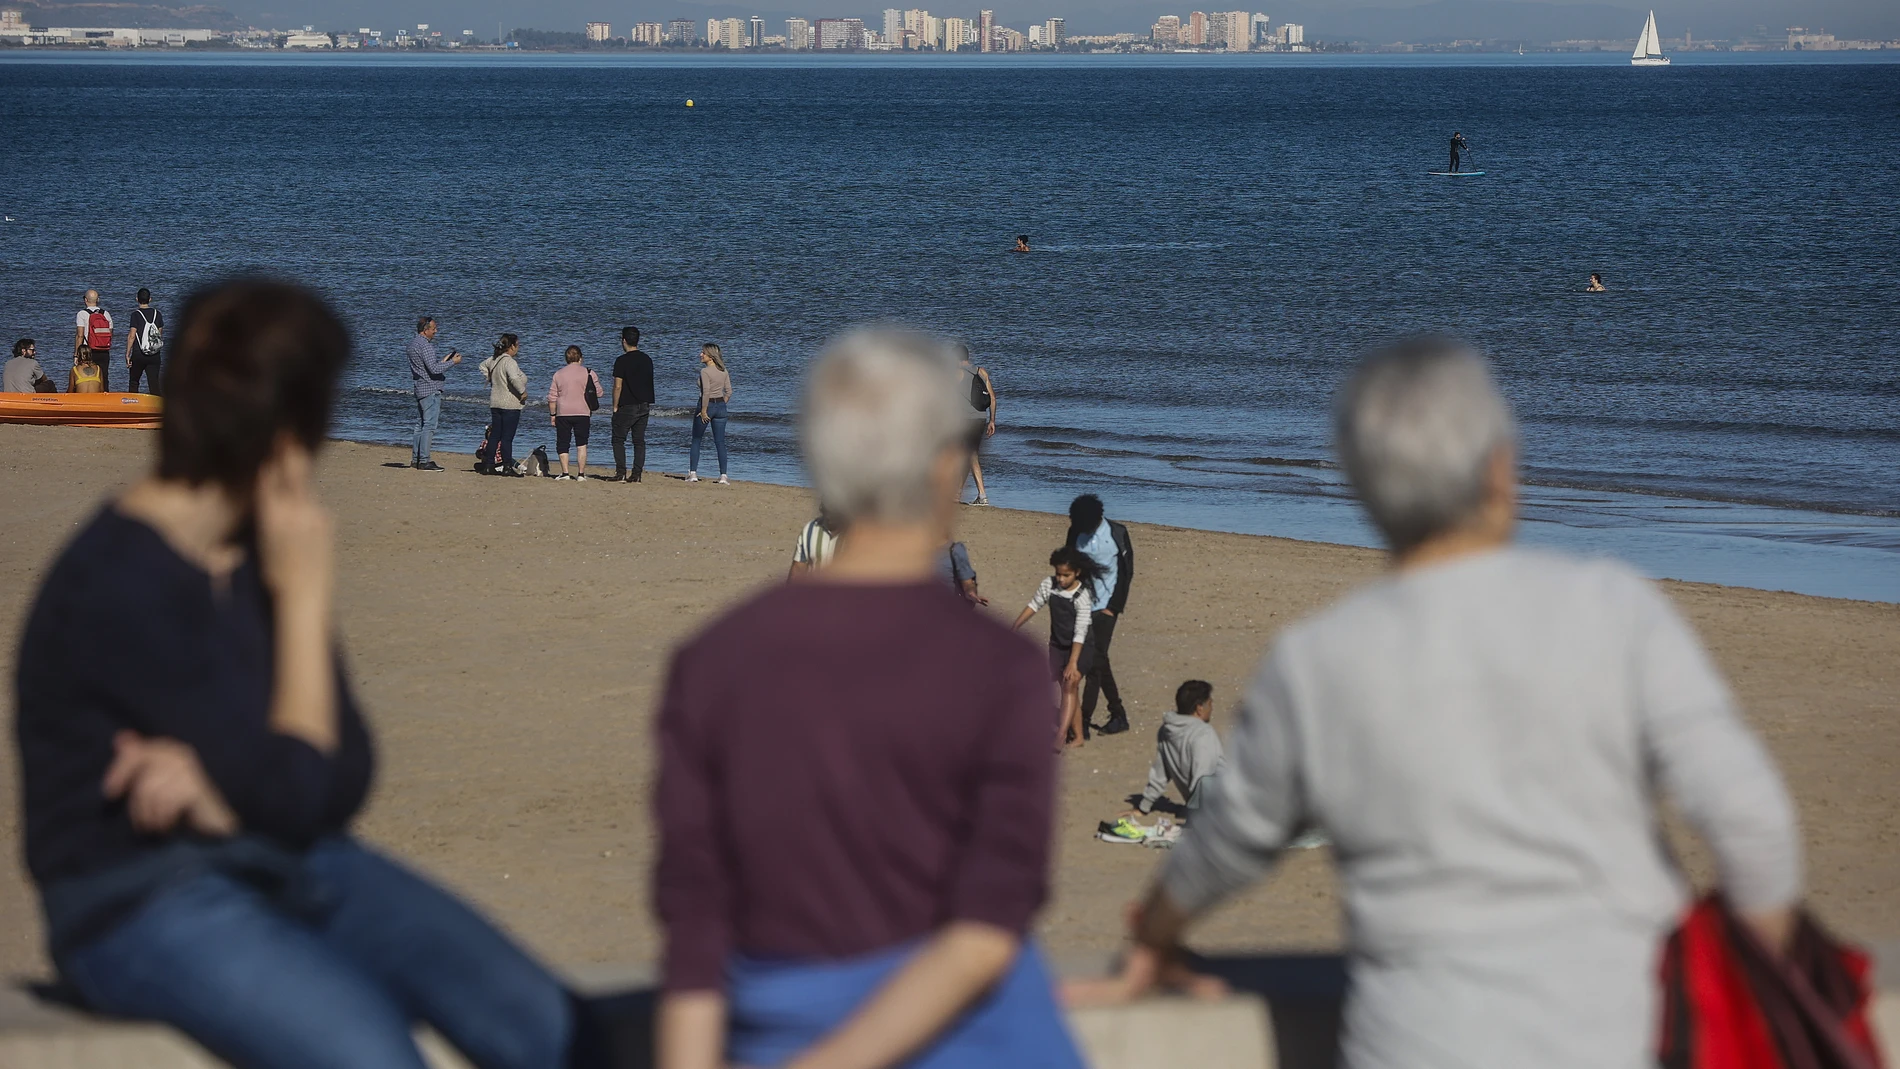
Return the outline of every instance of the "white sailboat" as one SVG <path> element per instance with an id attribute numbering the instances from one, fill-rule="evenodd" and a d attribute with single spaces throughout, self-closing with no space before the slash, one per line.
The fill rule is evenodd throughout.
<path id="1" fill-rule="evenodd" d="M 1631 63 L 1635 66 L 1669 66 L 1670 60 L 1662 54 L 1653 10 L 1651 10 L 1638 42 L 1632 55 Z"/>

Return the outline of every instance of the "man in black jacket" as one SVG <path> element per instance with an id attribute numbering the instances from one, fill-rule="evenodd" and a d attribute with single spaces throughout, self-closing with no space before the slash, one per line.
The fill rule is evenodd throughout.
<path id="1" fill-rule="evenodd" d="M 1102 576 L 1091 584 L 1091 599 L 1094 609 L 1089 626 L 1095 649 L 1093 664 L 1086 677 L 1081 709 L 1085 735 L 1089 729 L 1098 697 L 1106 696 L 1110 719 L 1098 730 L 1106 736 L 1129 730 L 1127 714 L 1114 678 L 1109 653 L 1116 626 L 1125 608 L 1134 573 L 1134 551 L 1125 525 L 1105 519 L 1103 503 L 1095 494 L 1085 494 L 1075 498 L 1070 507 L 1069 545 L 1087 554 L 1101 566 Z"/>

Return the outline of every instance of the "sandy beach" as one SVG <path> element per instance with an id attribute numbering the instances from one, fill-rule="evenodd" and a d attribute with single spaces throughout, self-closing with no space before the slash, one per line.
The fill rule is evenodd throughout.
<path id="1" fill-rule="evenodd" d="M 772 485 L 694 486 L 652 472 L 642 485 L 489 479 L 466 472 L 468 456 L 438 455 L 451 472 L 427 475 L 396 467 L 408 450 L 337 442 L 322 463 L 323 492 L 339 517 L 340 622 L 358 692 L 380 743 L 380 770 L 360 832 L 479 903 L 551 961 L 566 965 L 650 960 L 657 950 L 646 879 L 656 837 L 647 802 L 653 773 L 648 721 L 670 647 L 747 590 L 782 579 L 796 535 L 813 510 L 807 492 Z M 1136 730 L 1063 756 L 1057 873 L 1041 936 L 1060 955 L 1117 946 L 1123 911 L 1162 854 L 1092 841 L 1093 828 L 1142 785 L 1157 720 L 1180 679 L 1199 676 L 1216 684 L 1217 727 L 1273 635 L 1382 568 L 1376 553 L 1337 546 L 1132 524 L 1139 566 L 1113 653 Z M 1802 811 L 1812 903 L 1827 922 L 1864 939 L 1900 934 L 1900 734 L 1900 607 L 1671 582 L 1667 588 L 1704 636 L 1787 775 Z M 45 566 L 101 500 L 144 470 L 155 434 L 4 426 L 0 428 L 0 653 L 9 723 L 18 633 Z M 1219 947 L 1332 947 L 1340 936 L 1331 870 L 1324 849 L 1294 853 L 1274 880 L 1226 907 L 1197 932 L 1201 945 Z M 961 526 L 993 613 L 1012 616 L 1033 590 L 1067 524 L 1063 517 L 1001 509 L 963 511 Z M 0 765 L 0 840 L 12 861 L 0 869 L 0 972 L 43 972 L 38 911 L 20 866 L 15 755 L 10 744 Z M 684 443 L 654 441 L 662 465 L 677 461 Z M 1690 869 L 1706 877 L 1702 858 L 1688 850 Z M 1100 488 L 1114 516 L 1114 487 Z"/>

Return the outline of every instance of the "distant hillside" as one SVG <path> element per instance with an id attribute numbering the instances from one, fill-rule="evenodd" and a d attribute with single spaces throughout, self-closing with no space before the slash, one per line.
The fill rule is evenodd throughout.
<path id="1" fill-rule="evenodd" d="M 95 2 L 51 3 L 19 3 L 25 19 L 34 26 L 128 27 L 235 30 L 245 28 L 247 24 L 225 8 L 205 5 L 170 7 L 164 5 L 123 2 Z M 0 0 L 0 4 L 10 8 L 16 6 L 8 0 Z"/>

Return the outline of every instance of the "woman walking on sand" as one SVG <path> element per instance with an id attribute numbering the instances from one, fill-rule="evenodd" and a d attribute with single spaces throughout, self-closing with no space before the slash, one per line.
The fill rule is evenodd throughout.
<path id="1" fill-rule="evenodd" d="M 1064 746 L 1083 746 L 1085 739 L 1080 711 L 1080 684 L 1092 666 L 1094 649 L 1089 628 L 1093 610 L 1089 585 L 1101 577 L 1102 567 L 1084 552 L 1067 546 L 1054 551 L 1049 559 L 1054 573 L 1043 579 L 1035 594 L 1012 625 L 1018 629 L 1046 605 L 1050 609 L 1049 670 L 1062 695 L 1058 720 L 1058 751 Z"/>
<path id="2" fill-rule="evenodd" d="M 1047 751 L 1050 701 L 1036 650 L 937 579 L 937 562 L 973 444 L 950 353 L 924 337 L 860 333 L 833 345 L 809 373 L 799 418 L 800 450 L 821 506 L 848 533 L 825 568 L 753 595 L 691 638 L 673 657 L 659 711 L 656 801 L 660 839 L 653 894 L 666 939 L 657 1026 L 657 1069 L 806 1065 L 1081 1068 L 1042 959 L 1028 933 L 1047 895 L 1056 763 Z M 905 715 L 892 716 L 892 694 L 905 695 Z"/>
<path id="3" fill-rule="evenodd" d="M 527 397 L 528 381 L 518 362 L 518 337 L 511 333 L 502 333 L 495 344 L 493 356 L 479 367 L 491 388 L 490 401 L 491 421 L 487 438 L 490 448 L 489 453 L 479 459 L 495 474 L 506 476 L 518 476 L 513 455 L 513 445 L 523 407 Z"/>
<path id="4" fill-rule="evenodd" d="M 584 480 L 591 416 L 601 394 L 601 384 L 596 374 L 582 364 L 582 352 L 579 346 L 569 345 L 565 353 L 565 364 L 552 378 L 547 399 L 551 415 L 551 424 L 556 428 L 557 450 L 561 471 L 555 481 Z M 570 475 L 568 461 L 570 441 L 576 446 L 578 466 L 576 474 Z"/>
<path id="5" fill-rule="evenodd" d="M 713 438 L 720 473 L 718 485 L 730 485 L 728 476 L 727 429 L 728 403 L 734 391 L 720 345 L 708 343 L 703 345 L 700 355 L 699 400 L 692 431 L 687 482 L 698 482 L 697 469 L 703 437 L 709 428 Z"/>

